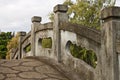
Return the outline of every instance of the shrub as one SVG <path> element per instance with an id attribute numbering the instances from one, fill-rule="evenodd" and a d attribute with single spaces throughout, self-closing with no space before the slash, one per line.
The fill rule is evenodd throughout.
<path id="1" fill-rule="evenodd" d="M 71 42 L 70 47 L 70 51 L 72 55 L 73 56 L 80 59 L 84 61 L 90 65 L 95 68 L 96 67 L 96 63 L 97 59 L 96 54 L 91 50 L 87 50 L 87 49 L 83 47 L 83 48 L 80 46 L 75 45 L 77 44 L 72 44 Z"/>
<path id="2" fill-rule="evenodd" d="M 30 51 L 31 51 L 31 44 L 30 44 L 26 47 L 24 48 L 26 49 L 24 49 L 26 53 Z"/>

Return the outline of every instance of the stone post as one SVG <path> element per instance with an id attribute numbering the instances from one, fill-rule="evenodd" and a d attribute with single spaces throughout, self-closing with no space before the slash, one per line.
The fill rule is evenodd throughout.
<path id="1" fill-rule="evenodd" d="M 57 5 L 54 7 L 54 14 L 55 12 L 54 21 L 54 28 L 53 29 L 54 33 L 53 38 L 54 36 L 54 42 L 53 40 L 54 43 L 54 47 L 53 45 L 54 49 L 54 53 L 57 57 L 58 62 L 61 62 L 61 37 L 60 24 L 62 22 L 68 22 L 68 17 L 66 13 L 68 9 L 68 7 L 64 5 L 59 5 L 61 4 Z"/>
<path id="2" fill-rule="evenodd" d="M 106 9 L 102 10 L 101 14 L 101 18 L 103 21 L 102 30 L 101 34 L 102 32 L 101 41 L 101 56 L 102 68 L 101 66 L 102 71 L 101 69 L 102 74 L 101 78 L 103 78 L 100 80 L 120 80 L 119 75 L 120 74 L 119 71 L 119 67 L 120 63 L 119 65 L 120 62 L 118 62 L 118 53 L 120 56 L 120 8 L 118 7 L 110 7 L 108 8 L 104 8 Z"/>
<path id="3" fill-rule="evenodd" d="M 33 16 L 31 20 L 32 21 L 31 32 L 31 52 L 33 55 L 34 57 L 35 55 L 35 40 L 36 38 L 35 35 L 36 37 L 35 33 L 35 29 L 40 26 L 41 18 L 42 17 L 34 16 Z"/>
<path id="4" fill-rule="evenodd" d="M 17 33 L 19 37 L 18 44 L 19 42 L 18 47 L 18 51 L 19 55 L 18 53 L 18 59 L 21 59 L 22 57 L 22 40 L 23 38 L 26 34 L 27 33 L 22 31 Z"/>

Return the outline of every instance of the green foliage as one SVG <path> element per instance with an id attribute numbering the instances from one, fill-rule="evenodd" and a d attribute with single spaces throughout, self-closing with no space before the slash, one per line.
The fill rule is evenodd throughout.
<path id="1" fill-rule="evenodd" d="M 6 57 L 6 52 L 8 51 L 0 51 L 0 59 L 5 59 Z"/>
<path id="2" fill-rule="evenodd" d="M 18 44 L 18 37 L 19 39 L 18 33 L 17 35 L 7 42 L 7 50 L 6 59 L 10 59 L 10 54 L 13 48 L 15 48 L 13 49 L 17 48 Z"/>
<path id="3" fill-rule="evenodd" d="M 100 29 L 100 15 L 101 9 L 104 9 L 102 8 L 112 6 L 115 4 L 110 2 L 112 1 L 110 0 L 105 0 L 107 1 L 103 0 L 96 0 L 98 1 L 94 0 L 96 1 L 90 0 L 89 1 L 83 0 L 76 0 L 76 2 L 72 4 L 70 3 L 72 3 L 71 0 L 66 0 L 64 3 L 64 4 L 68 2 L 67 6 L 68 5 L 69 6 L 68 13 L 70 17 L 70 21 L 73 23 L 81 24 L 87 26 L 92 27 L 98 29 Z"/>
<path id="4" fill-rule="evenodd" d="M 0 37 L 0 59 L 5 59 L 7 50 L 7 45 L 8 41 L 12 38 L 12 36 L 11 32 L 1 32 Z"/>
<path id="5" fill-rule="evenodd" d="M 70 44 L 70 51 L 72 55 L 73 56 L 80 59 L 84 61 L 90 65 L 95 68 L 96 67 L 96 63 L 97 59 L 96 55 L 92 50 L 88 50 L 84 48 L 80 47 L 82 46 L 78 46 L 75 44 Z"/>
<path id="6" fill-rule="evenodd" d="M 72 23 L 75 23 L 80 24 L 86 26 L 92 27 L 98 29 L 100 29 L 100 22 L 101 24 L 100 17 L 100 13 L 103 8 L 106 7 L 114 6 L 116 0 L 93 0 L 95 1 L 91 0 L 77 0 L 74 2 L 71 1 L 73 0 L 65 0 L 65 2 L 63 4 L 68 6 L 69 7 L 67 15 L 68 13 L 69 17 L 69 21 Z M 49 18 L 52 22 L 54 19 L 54 15 L 55 14 L 51 13 Z"/>
<path id="7" fill-rule="evenodd" d="M 0 51 L 6 51 L 7 49 L 5 45 L 0 45 Z"/>
<path id="8" fill-rule="evenodd" d="M 27 52 L 31 51 L 31 44 L 29 45 L 25 48 L 25 52 Z"/>
<path id="9" fill-rule="evenodd" d="M 94 6 L 89 5 L 89 3 L 85 2 L 80 2 L 76 3 L 76 4 L 71 6 L 71 9 L 69 9 L 68 14 L 72 15 L 74 16 L 70 17 L 70 21 L 73 23 L 81 24 L 87 26 L 96 27 L 94 28 L 100 27 L 100 22 L 98 14 L 97 16 L 98 13 Z"/>
<path id="10" fill-rule="evenodd" d="M 45 48 L 51 48 L 52 46 L 52 39 L 50 38 L 46 38 L 42 39 L 42 47 Z"/>
<path id="11" fill-rule="evenodd" d="M 54 13 L 50 13 L 49 16 L 49 18 L 53 23 L 54 19 Z"/>

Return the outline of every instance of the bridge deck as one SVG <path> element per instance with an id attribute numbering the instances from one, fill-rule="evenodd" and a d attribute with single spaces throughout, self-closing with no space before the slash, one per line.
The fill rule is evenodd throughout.
<path id="1" fill-rule="evenodd" d="M 61 69 L 55 66 L 57 66 L 57 65 L 52 63 L 52 65 L 55 65 L 53 66 L 49 65 L 50 61 L 50 60 L 46 58 L 47 59 L 41 59 L 40 57 L 40 60 L 34 57 L 35 58 L 31 57 L 33 58 L 29 58 L 18 60 L 0 60 L 0 80 L 73 80 L 72 78 L 70 79 L 65 75 L 63 74 L 69 74 L 65 71 L 64 71 Z M 76 80 L 75 78 L 74 80 Z"/>

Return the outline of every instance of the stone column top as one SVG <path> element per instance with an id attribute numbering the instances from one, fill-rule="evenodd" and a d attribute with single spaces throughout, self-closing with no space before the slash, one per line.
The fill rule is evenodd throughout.
<path id="1" fill-rule="evenodd" d="M 103 9 L 101 12 L 101 19 L 104 20 L 110 18 L 116 19 L 120 19 L 120 7 L 110 7 Z"/>
<path id="2" fill-rule="evenodd" d="M 31 23 L 36 22 L 40 23 L 42 19 L 41 17 L 37 16 L 33 16 L 31 20 L 33 22 Z"/>
<path id="3" fill-rule="evenodd" d="M 54 13 L 58 12 L 62 12 L 66 13 L 68 10 L 68 9 L 67 5 L 65 5 L 59 4 L 55 6 L 54 9 Z"/>
<path id="4" fill-rule="evenodd" d="M 26 32 L 22 31 L 21 32 L 17 32 L 18 35 L 21 36 L 25 36 L 26 34 Z"/>

